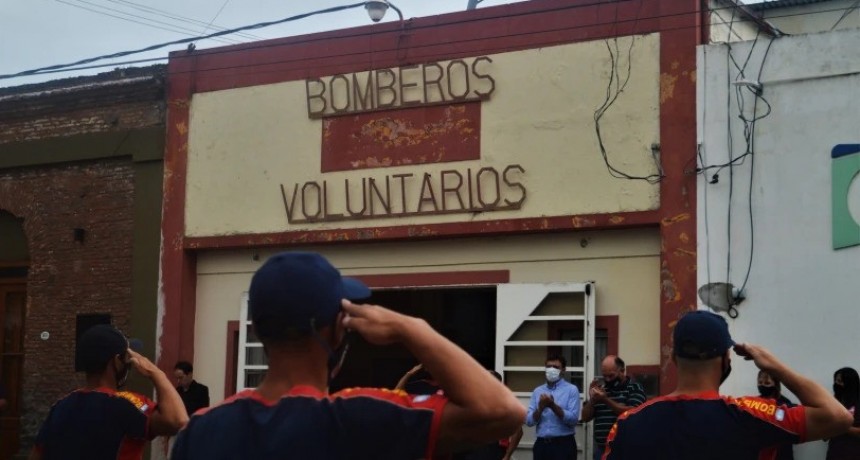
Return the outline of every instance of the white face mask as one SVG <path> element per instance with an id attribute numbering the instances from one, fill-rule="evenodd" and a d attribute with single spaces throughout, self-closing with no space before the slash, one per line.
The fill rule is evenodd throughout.
<path id="1" fill-rule="evenodd" d="M 556 382 L 560 379 L 561 371 L 558 369 L 550 367 L 547 367 L 545 371 L 546 375 L 546 380 L 551 383 L 555 383 Z"/>

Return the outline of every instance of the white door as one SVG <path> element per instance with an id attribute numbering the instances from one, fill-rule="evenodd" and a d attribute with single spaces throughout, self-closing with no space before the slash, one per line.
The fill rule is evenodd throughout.
<path id="1" fill-rule="evenodd" d="M 237 378 L 236 389 L 237 393 L 249 388 L 256 388 L 262 380 L 268 367 L 268 363 L 262 344 L 253 332 L 248 306 L 248 296 L 247 292 L 242 295 L 240 307 L 239 336 L 239 341 L 237 365 Z"/>
<path id="2" fill-rule="evenodd" d="M 552 351 L 560 352 L 567 360 L 568 380 L 579 388 L 584 400 L 583 390 L 594 377 L 594 321 L 595 289 L 593 283 L 548 283 L 544 284 L 498 284 L 497 302 L 496 369 L 503 373 L 506 383 L 526 407 L 533 389 L 545 382 L 544 367 L 546 356 Z M 579 459 L 590 459 L 592 438 L 589 425 L 578 425 L 576 432 Z M 524 435 L 515 457 L 519 460 L 531 459 L 531 452 L 535 437 L 533 428 L 524 427 Z"/>

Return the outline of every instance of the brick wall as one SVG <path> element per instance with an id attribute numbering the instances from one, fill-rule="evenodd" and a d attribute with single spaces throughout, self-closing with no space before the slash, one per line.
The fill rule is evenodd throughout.
<path id="1" fill-rule="evenodd" d="M 21 433 L 21 454 L 28 452 L 39 427 L 55 401 L 82 384 L 82 375 L 74 373 L 75 315 L 90 313 L 109 313 L 119 328 L 129 330 L 132 311 L 135 163 L 131 156 L 95 159 L 104 155 L 86 151 L 70 152 L 65 140 L 84 134 L 91 136 L 164 126 L 164 100 L 163 65 L 130 74 L 124 71 L 24 87 L 0 89 L 0 156 L 20 166 L 0 169 L 0 208 L 24 219 L 24 229 L 28 242 L 30 264 L 27 282 L 27 312 L 25 330 Z M 14 156 L 34 151 L 57 156 L 65 161 L 36 166 Z M 82 228 L 86 231 L 83 243 L 74 240 L 74 228 Z M 39 338 L 43 330 L 51 333 L 48 341 Z"/>
<path id="2" fill-rule="evenodd" d="M 0 207 L 24 219 L 24 227 L 28 240 L 31 263 L 27 282 L 28 298 L 22 404 L 22 445 L 28 446 L 53 402 L 81 384 L 80 377 L 74 373 L 73 364 L 76 315 L 82 313 L 110 313 L 120 328 L 127 328 L 131 310 L 131 291 L 133 215 L 133 171 L 131 160 L 127 159 L 8 171 L 0 171 Z M 86 229 L 85 239 L 82 243 L 74 241 L 73 231 L 75 227 Z M 42 331 L 50 332 L 50 338 L 44 341 L 39 338 Z"/>

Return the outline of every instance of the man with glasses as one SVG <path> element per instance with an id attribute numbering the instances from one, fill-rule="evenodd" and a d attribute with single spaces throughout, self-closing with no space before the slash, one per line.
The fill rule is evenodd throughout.
<path id="1" fill-rule="evenodd" d="M 555 355 L 548 358 L 545 365 L 546 383 L 539 386 L 533 391 L 526 417 L 526 425 L 530 426 L 536 426 L 537 439 L 534 446 L 533 455 L 534 460 L 575 460 L 577 456 L 577 445 L 574 437 L 575 426 L 579 419 L 580 411 L 580 395 L 577 387 L 565 380 L 562 376 L 566 369 L 566 362 L 563 356 Z"/>

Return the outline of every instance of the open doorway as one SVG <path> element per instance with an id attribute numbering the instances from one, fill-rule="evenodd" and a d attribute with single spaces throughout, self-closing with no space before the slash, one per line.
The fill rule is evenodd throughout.
<path id="1" fill-rule="evenodd" d="M 20 421 L 22 400 L 24 347 L 24 322 L 26 315 L 26 283 L 29 261 L 28 249 L 23 227 L 23 221 L 4 211 L 0 211 L 0 250 L 0 319 L 2 323 L 0 330 L 0 402 L 0 460 L 10 460 L 17 452 L 19 448 L 21 426 Z"/>
<path id="2" fill-rule="evenodd" d="M 423 318 L 436 330 L 466 351 L 487 369 L 493 369 L 495 360 L 496 308 L 496 287 L 452 287 L 448 288 L 411 288 L 374 291 L 369 303 L 377 304 L 408 315 Z M 332 383 L 333 391 L 350 387 L 379 387 L 392 388 L 404 373 L 418 363 L 403 345 L 374 346 L 357 336 L 352 338 L 349 353 L 341 371 Z"/>

